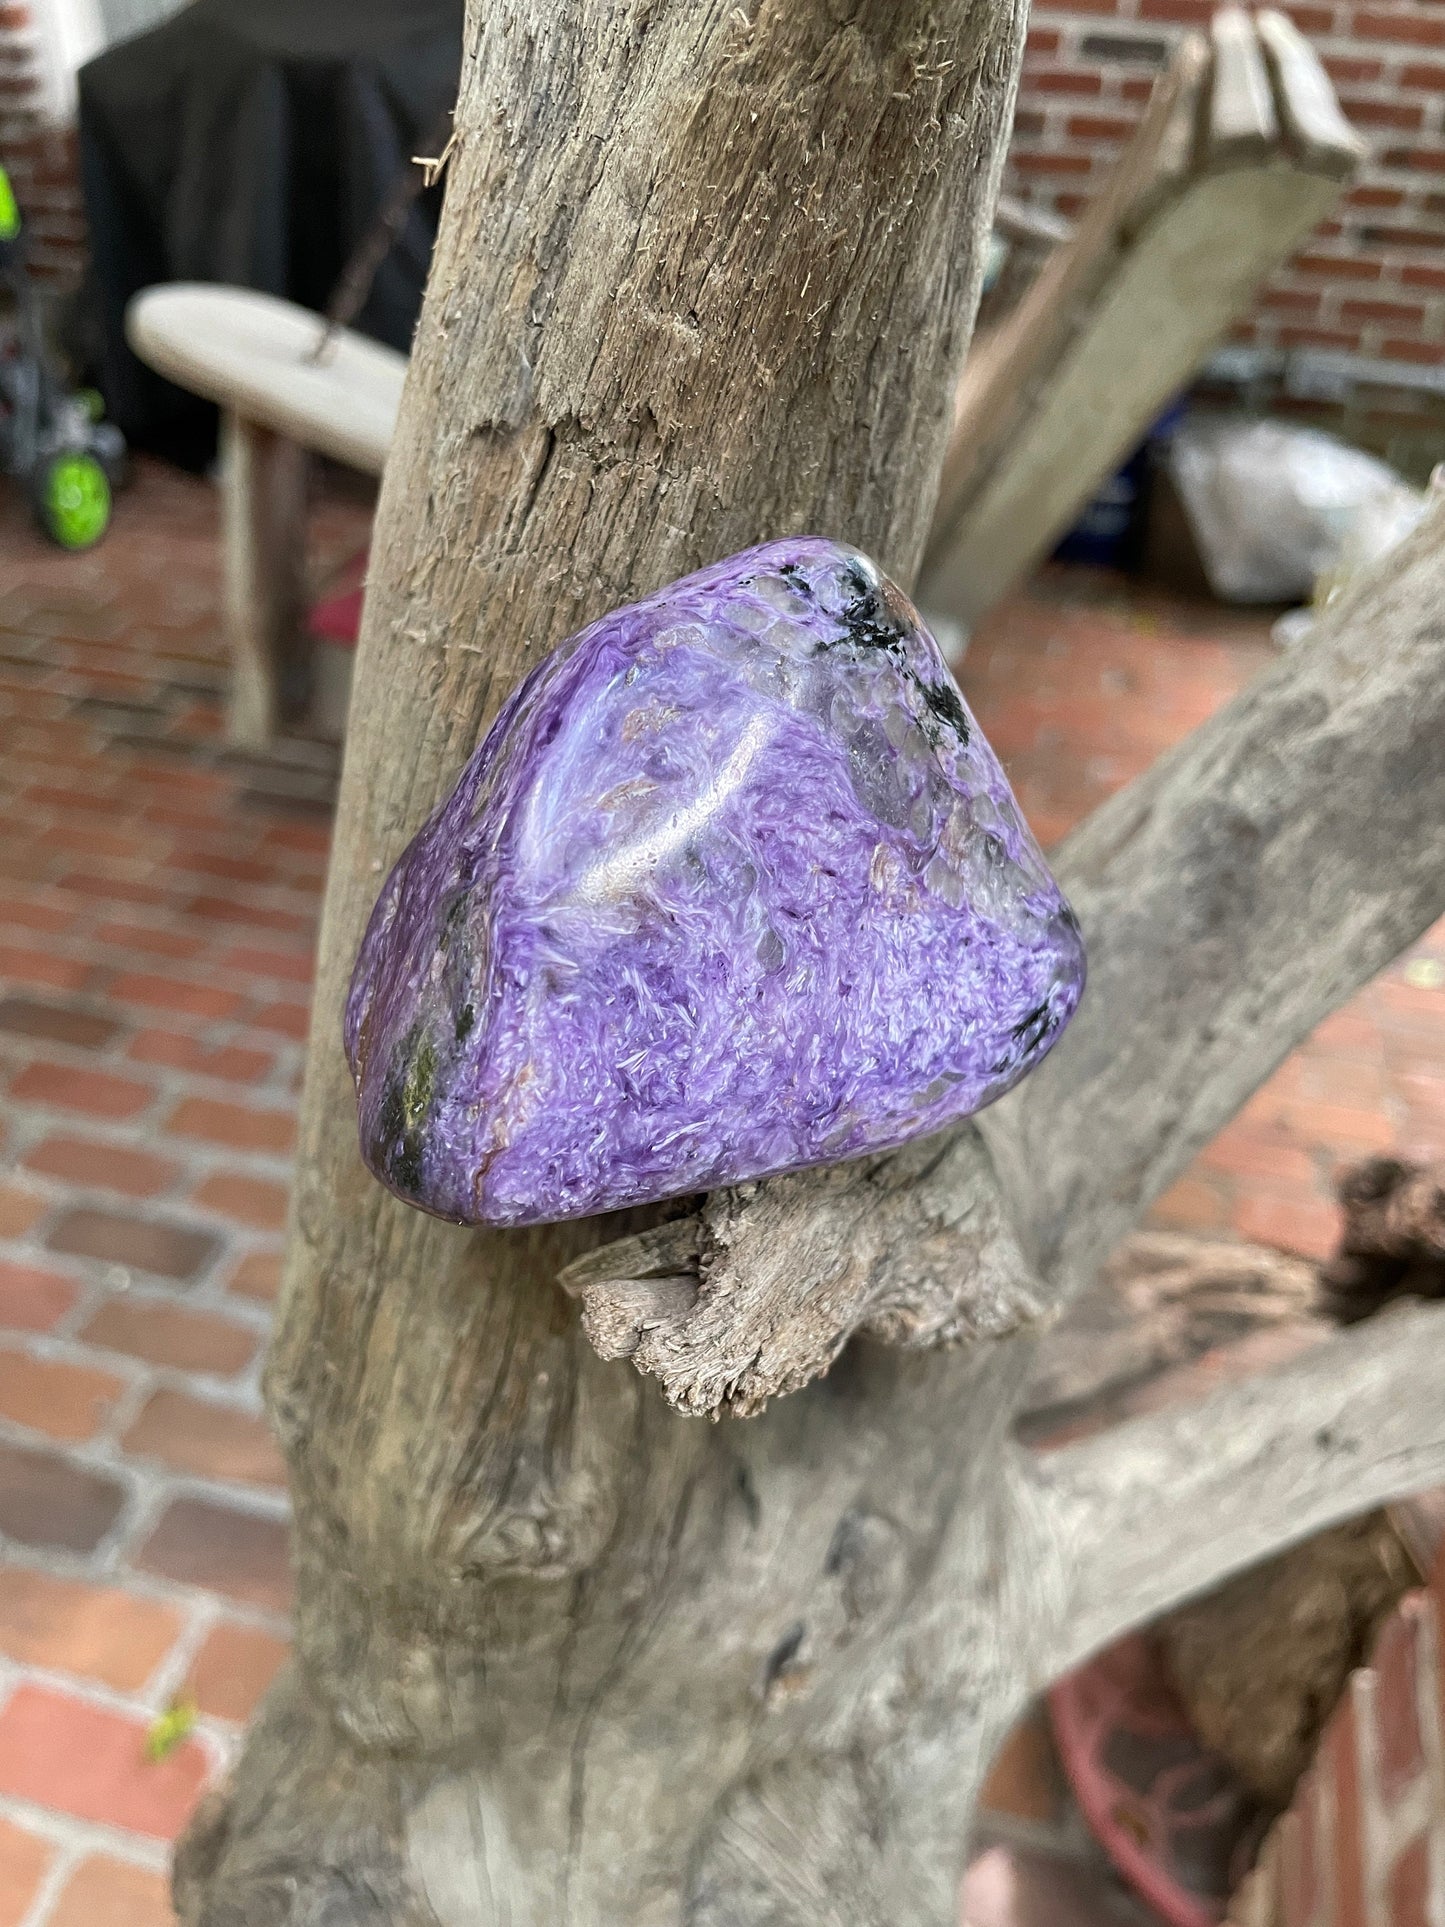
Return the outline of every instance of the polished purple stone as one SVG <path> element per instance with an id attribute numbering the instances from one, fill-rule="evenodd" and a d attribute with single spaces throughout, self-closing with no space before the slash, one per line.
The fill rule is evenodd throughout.
<path id="1" fill-rule="evenodd" d="M 404 1199 L 455 1221 L 515 1225 L 594 1213 L 892 1146 L 974 1112 L 1016 1083 L 1048 1049 L 1076 1007 L 1085 975 L 1079 927 L 1040 855 L 1000 769 L 911 603 L 856 550 L 800 537 L 738 554 L 592 624 L 539 665 L 514 692 L 449 798 L 402 855 L 375 908 L 355 967 L 344 1041 L 358 1088 L 361 1146 L 372 1171 Z"/>

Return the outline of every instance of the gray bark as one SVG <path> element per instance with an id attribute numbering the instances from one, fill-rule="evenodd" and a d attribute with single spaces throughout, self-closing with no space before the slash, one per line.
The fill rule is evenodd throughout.
<path id="1" fill-rule="evenodd" d="M 1074 1539 L 1074 1586 L 1052 1665 L 1061 1673 L 1129 1627 L 1159 1614 L 1219 1578 L 1221 1547 L 1233 1569 L 1249 1566 L 1294 1540 L 1402 1494 L 1438 1482 L 1445 1471 L 1445 1403 L 1439 1394 L 1445 1349 L 1445 1310 L 1413 1306 L 1398 1308 L 1313 1350 L 1280 1371 L 1226 1389 L 1202 1404 L 1133 1421 L 1044 1458 L 1042 1473 L 1058 1515 L 1060 1540 Z"/>
<path id="2" fill-rule="evenodd" d="M 1151 782 L 1142 818 L 1120 804 L 1068 859 L 1099 959 L 1094 1002 L 1126 1033 L 1163 967 L 1182 970 L 1149 1132 L 1081 1016 L 1082 1067 L 977 1131 L 844 1172 L 730 1192 L 678 1229 L 617 1220 L 509 1234 L 464 1232 L 408 1211 L 367 1178 L 356 1152 L 338 1017 L 352 955 L 384 871 L 450 783 L 515 676 L 578 623 L 748 541 L 808 528 L 855 540 L 906 581 L 918 563 L 976 284 L 977 243 L 1008 121 L 1023 17 L 1011 0 L 826 0 L 744 9 L 658 0 L 586 8 L 515 0 L 471 19 L 444 226 L 378 520 L 323 934 L 288 1275 L 268 1383 L 297 1505 L 297 1655 L 177 1863 L 181 1917 L 208 1927 L 616 1927 L 859 1927 L 950 1920 L 974 1788 L 1009 1719 L 1102 1614 L 1087 1576 L 1139 1495 L 1078 1459 L 1040 1469 L 1007 1436 L 1032 1360 L 1028 1326 L 1048 1317 L 1167 1170 L 1318 1013 L 1427 921 L 1426 888 L 1400 846 L 1350 841 L 1336 873 L 1323 747 L 1360 771 L 1354 801 L 1397 828 L 1440 820 L 1424 714 L 1394 720 L 1387 690 L 1440 720 L 1439 567 L 1417 555 L 1405 599 L 1294 704 L 1283 687 Z M 1308 1451 L 1276 1539 L 1334 1514 L 1329 1467 Z M 596 1355 L 583 1324 L 695 1409 L 772 1404 L 712 1426 L 674 1412 L 631 1364 Z M 734 1317 L 692 1266 L 705 1238 L 735 1266 Z M 626 1264 L 570 1270 L 585 1317 L 556 1289 L 557 1274 L 622 1235 Z M 1183 861 L 1206 896 L 1183 895 L 1193 947 L 1146 924 L 1179 913 Z M 1291 850 L 1315 858 L 1312 885 L 1275 904 Z M 1219 1543 L 1184 1560 L 1191 1584 L 1238 1563 Z M 1294 798 L 1325 811 L 1317 843 L 1284 821 Z M 1309 1447 L 1282 1407 L 1269 1415 L 1279 1455 Z M 1439 1476 L 1427 1426 L 1401 1477 Z M 1398 793 L 1389 743 L 1409 748 L 1414 804 Z M 1239 799 L 1256 800 L 1268 833 L 1238 832 Z M 1289 914 L 1301 949 L 1327 959 L 1316 971 L 1285 956 Z M 1217 1061 L 1221 1021 L 1253 1073 Z M 1130 924 L 1129 843 L 1147 920 Z M 1241 888 L 1207 894 L 1216 859 Z"/>
<path id="3" fill-rule="evenodd" d="M 1302 652 L 1288 656 L 1099 811 L 1065 844 L 1057 866 L 1089 936 L 1090 995 L 1062 1050 L 984 1126 L 995 1155 L 1029 1196 L 1030 1243 L 1047 1269 L 1071 1289 L 1318 1022 L 1406 947 L 1445 910 L 1445 504 L 1440 501 L 1408 542 L 1331 606 Z"/>

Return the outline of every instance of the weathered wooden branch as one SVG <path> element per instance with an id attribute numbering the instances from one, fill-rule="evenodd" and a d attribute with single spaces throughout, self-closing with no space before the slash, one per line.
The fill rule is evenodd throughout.
<path id="1" fill-rule="evenodd" d="M 974 1790 L 1001 1732 L 1065 1649 L 1079 1539 L 1009 1433 L 1029 1373 L 1034 1322 L 1240 1081 L 1219 1068 L 1209 1024 L 1226 1014 L 1262 1066 L 1327 992 L 1281 954 L 1281 919 L 1253 906 L 1189 925 L 1220 985 L 1190 978 L 1176 1014 L 1192 1043 L 1166 1058 L 1165 1151 L 1147 1157 L 1086 1031 L 1088 1075 L 1058 1100 L 1059 1174 L 1029 1088 L 987 1128 L 871 1169 L 865 1205 L 838 1174 L 709 1201 L 702 1217 L 713 1257 L 690 1301 L 686 1228 L 594 1221 L 513 1234 L 464 1232 L 409 1211 L 367 1177 L 356 1148 L 338 1015 L 358 937 L 387 867 L 452 781 L 502 696 L 536 654 L 600 611 L 760 537 L 810 528 L 854 540 L 906 578 L 921 552 L 1010 106 L 1024 19 L 1014 0 L 622 1 L 608 8 L 520 0 L 472 10 L 444 222 L 378 518 L 323 932 L 291 1246 L 267 1391 L 293 1476 L 298 1584 L 296 1658 L 181 1853 L 176 1890 L 186 1927 L 868 1927 L 947 1922 Z M 1322 782 L 1319 740 L 1337 720 L 1338 783 L 1394 833 L 1408 816 L 1375 734 L 1412 764 L 1417 839 L 1432 823 L 1426 705 L 1443 700 L 1380 626 L 1324 653 L 1340 670 L 1297 714 L 1274 695 L 1263 773 L 1197 768 L 1208 795 L 1256 809 L 1258 864 L 1226 867 L 1258 896 L 1292 848 L 1315 885 L 1290 899 L 1337 995 L 1397 925 L 1378 903 L 1416 875 L 1393 836 L 1345 841 L 1338 891 L 1326 863 L 1341 807 Z M 555 1278 L 606 1238 L 654 1236 L 627 1249 L 631 1299 L 596 1272 L 569 1272 L 608 1350 L 629 1348 L 702 1407 L 758 1401 L 811 1348 L 832 1369 L 744 1423 L 695 1424 L 622 1361 L 599 1359 Z M 1112 829 L 1080 871 L 1120 1051 L 1181 952 L 1162 934 L 1134 976 L 1109 920 L 1125 890 L 1125 837 Z M 1175 758 L 1130 833 L 1153 866 L 1194 850 Z M 1102 1206 L 1079 1175 L 1090 1130 L 1113 1201 Z M 1392 716 L 1369 643 L 1420 718 Z M 1270 803 L 1323 813 L 1291 843 Z M 1235 817 L 1219 802 L 1200 819 L 1228 856 Z M 906 1338 L 979 1334 L 954 1347 L 882 1344 L 863 1327 Z M 1054 1230 L 1063 1194 L 1084 1201 L 1080 1240 Z M 1167 879 L 1144 867 L 1155 916 L 1179 912 Z M 1401 575 L 1418 650 L 1418 558 Z M 1226 981 L 1241 957 L 1254 989 L 1242 1006 Z M 750 1298 L 751 1337 L 729 1319 Z"/>
<path id="2" fill-rule="evenodd" d="M 777 1395 L 795 1390 L 827 1370 L 852 1333 L 862 1331 L 904 1346 L 921 1346 L 1003 1335 L 1039 1321 L 1047 1302 L 1012 1234 L 987 1155 L 977 1135 L 970 1130 L 918 1142 L 896 1153 L 712 1193 L 694 1213 L 577 1259 L 561 1273 L 561 1283 L 582 1299 L 584 1328 L 603 1357 L 629 1357 L 638 1369 L 657 1378 L 668 1401 L 681 1411 L 746 1416 Z"/>
<path id="3" fill-rule="evenodd" d="M 1029 1223 L 1028 1245 L 1053 1279 L 1072 1289 L 1300 1040 L 1445 912 L 1445 502 L 1440 502 L 1400 551 L 1384 559 L 1323 615 L 1309 649 L 1283 659 L 1137 781 L 1106 803 L 1062 848 L 1057 866 L 1089 936 L 1090 992 L 1062 1047 L 985 1124 L 985 1134 Z"/>
<path id="4" fill-rule="evenodd" d="M 906 1291 L 910 1310 L 893 1333 L 912 1342 L 996 1332 L 1043 1317 L 1082 1285 L 1121 1236 L 1316 1024 L 1445 912 L 1445 503 L 1439 504 L 1399 555 L 1388 558 L 1322 617 L 1308 649 L 1290 654 L 1097 813 L 1065 843 L 1054 863 L 1085 929 L 1091 977 L 1082 1008 L 1056 1050 L 1020 1089 L 957 1134 L 909 1149 L 907 1168 L 879 1159 L 721 1194 L 667 1231 L 672 1253 L 668 1318 L 629 1353 L 683 1410 L 711 1409 L 737 1392 L 743 1410 L 826 1369 L 853 1329 L 885 1329 L 890 1291 Z M 629 1247 L 592 1253 L 576 1279 L 600 1331 L 626 1325 L 605 1308 L 631 1291 Z"/>
<path id="5" fill-rule="evenodd" d="M 1445 1401 L 1439 1395 L 1445 1366 L 1445 1309 L 1416 1306 L 1398 1307 L 1315 1348 L 1279 1371 L 1231 1386 L 1197 1405 L 1145 1416 L 1046 1456 L 1042 1473 L 1058 1538 L 1072 1571 L 1072 1590 L 1049 1670 L 1063 1672 L 1119 1634 L 1238 1570 L 1333 1523 L 1445 1478 Z"/>
<path id="6" fill-rule="evenodd" d="M 290 1462 L 296 1522 L 297 1651 L 235 1772 L 184 1848 L 176 1886 L 186 1920 L 211 1927 L 434 1920 L 530 1927 L 702 1919 L 727 1817 L 766 1776 L 824 1688 L 840 1697 L 820 1758 L 846 1745 L 856 1658 L 877 1645 L 929 1557 L 917 1529 L 972 1487 L 935 1463 L 939 1424 L 1004 1425 L 1008 1379 L 960 1353 L 957 1386 L 915 1384 L 935 1354 L 893 1351 L 849 1364 L 742 1430 L 679 1419 L 628 1366 L 598 1360 L 554 1281 L 564 1263 L 627 1226 L 580 1224 L 527 1234 L 468 1234 L 412 1213 L 373 1184 L 357 1155 L 338 1016 L 358 937 L 387 867 L 450 784 L 503 695 L 532 659 L 586 620 L 719 555 L 777 533 L 828 529 L 907 576 L 921 553 L 1012 103 L 1025 14 L 1019 0 L 847 0 L 756 7 L 633 0 L 605 9 L 525 3 L 471 10 L 444 218 L 378 514 L 323 927 L 287 1280 L 268 1376 L 269 1403 Z M 898 1748 L 927 1671 L 904 1674 L 881 1712 Z M 948 1854 L 918 1859 L 917 1879 L 936 1897 L 948 1881 Z M 950 1777 L 947 1805 L 964 1815 L 968 1772 Z"/>
<path id="7" fill-rule="evenodd" d="M 1328 212 L 1365 151 L 1345 120 L 1319 56 L 1282 13 L 1222 6 L 1204 34 L 1188 34 L 1178 45 L 1134 134 L 1067 244 L 1055 251 L 1013 314 L 980 341 L 965 370 L 920 587 L 923 604 L 972 625 L 1043 555 L 1173 397 L 1187 385 L 1230 324 L 1251 308 L 1258 287 Z"/>
<path id="8" fill-rule="evenodd" d="M 1090 1289 L 1077 1298 L 1034 1348 L 1030 1378 L 1018 1423 L 1024 1439 L 1047 1439 L 1085 1418 L 1094 1430 L 1111 1410 L 1122 1410 L 1140 1386 L 1175 1387 L 1184 1398 L 1192 1367 L 1208 1353 L 1228 1346 L 1246 1371 L 1256 1343 L 1286 1342 L 1302 1348 L 1330 1334 L 1334 1327 L 1319 1307 L 1319 1269 L 1303 1257 L 1225 1236 L 1145 1228 L 1132 1234 L 1110 1255 Z"/>

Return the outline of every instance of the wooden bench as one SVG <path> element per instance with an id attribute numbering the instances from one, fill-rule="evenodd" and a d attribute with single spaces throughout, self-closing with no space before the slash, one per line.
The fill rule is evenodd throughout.
<path id="1" fill-rule="evenodd" d="M 257 292 L 211 285 L 178 283 L 155 287 L 134 298 L 127 313 L 127 335 L 136 353 L 161 375 L 217 403 L 222 411 L 221 462 L 226 630 L 232 659 L 227 732 L 236 745 L 259 746 L 272 739 L 280 722 L 304 709 L 310 687 L 310 659 L 304 638 L 306 481 L 308 454 L 314 451 L 368 474 L 381 475 L 392 438 L 407 364 L 406 357 L 347 329 L 336 330 L 319 359 L 315 358 L 326 327 L 320 316 L 289 302 Z"/>
<path id="2" fill-rule="evenodd" d="M 1141 123 L 1105 189 L 1011 315 L 975 344 L 964 371 L 919 593 L 924 605 L 970 625 L 1042 557 L 1253 300 L 1260 285 L 1322 219 L 1356 169 L 1364 148 L 1343 117 L 1319 58 L 1283 14 L 1229 8 L 1215 15 L 1209 37 L 1188 35 L 1161 76 Z"/>

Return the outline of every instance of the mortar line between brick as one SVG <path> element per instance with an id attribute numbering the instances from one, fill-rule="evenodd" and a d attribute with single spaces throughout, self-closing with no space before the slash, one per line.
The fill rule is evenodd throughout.
<path id="1" fill-rule="evenodd" d="M 0 1537 L 0 1552 L 6 1567 L 100 1588 L 113 1588 L 146 1603 L 172 1607 L 182 1617 L 199 1607 L 214 1606 L 217 1619 L 289 1641 L 293 1630 L 289 1619 L 283 1614 L 197 1586 L 191 1586 L 139 1568 L 100 1572 L 85 1557 L 52 1549 L 27 1547 Z"/>
<path id="2" fill-rule="evenodd" d="M 101 1823 L 86 1821 L 14 1796 L 0 1795 L 0 1817 L 63 1848 L 70 1847 L 79 1859 L 94 1852 L 110 1855 L 155 1872 L 168 1873 L 172 1849 L 170 1843 Z"/>
<path id="3" fill-rule="evenodd" d="M 71 1876 L 86 1856 L 86 1850 L 79 1842 L 59 1841 L 53 1859 L 39 1882 L 29 1904 L 16 1927 L 44 1927 Z"/>
<path id="4" fill-rule="evenodd" d="M 150 1461 L 129 1457 L 110 1441 L 102 1438 L 73 1442 L 59 1442 L 0 1415 L 0 1440 L 22 1448 L 61 1457 L 87 1470 L 109 1474 L 128 1487 L 142 1528 L 155 1520 L 144 1516 L 153 1506 L 156 1511 L 178 1497 L 205 1499 L 229 1509 L 273 1521 L 285 1521 L 289 1516 L 289 1503 L 285 1488 L 269 1488 L 165 1469 Z M 139 1534 L 121 1530 L 119 1520 L 96 1548 L 134 1538 Z"/>
<path id="5" fill-rule="evenodd" d="M 155 1156 L 169 1156 L 182 1165 L 182 1178 L 235 1170 L 277 1181 L 291 1178 L 291 1154 L 257 1150 L 164 1131 L 159 1110 L 168 1115 L 189 1093 L 157 1091 L 156 1101 L 127 1119 L 103 1119 L 86 1112 L 30 1100 L 15 1104 L 12 1114 L 22 1127 L 16 1136 L 20 1150 L 27 1151 L 48 1134 L 80 1131 L 116 1148 L 142 1149 Z M 140 1200 L 130 1194 L 77 1185 L 70 1186 L 70 1195 L 78 1200 L 114 1203 L 118 1198 L 131 1205 L 146 1206 L 161 1201 L 161 1192 Z M 294 1114 L 294 1107 L 247 1105 L 232 1097 L 229 1101 L 237 1108 L 262 1114 Z M 172 1185 L 169 1194 L 177 1202 L 185 1202 L 186 1193 Z M 65 1182 L 36 1171 L 33 1177 L 63 1186 Z"/>
<path id="6" fill-rule="evenodd" d="M 145 1693 L 148 1701 L 159 1711 L 175 1703 L 205 1641 L 223 1617 L 219 1601 L 212 1595 L 196 1600 L 176 1639 L 146 1684 Z"/>
<path id="7" fill-rule="evenodd" d="M 185 1678 L 183 1669 L 168 1692 L 150 1682 L 142 1692 L 124 1693 L 90 1677 L 0 1658 L 0 1703 L 6 1703 L 21 1686 L 37 1685 L 45 1690 L 130 1722 L 144 1734 L 149 1733 L 155 1721 L 175 1705 Z M 236 1749 L 239 1733 L 233 1724 L 199 1713 L 186 1736 L 198 1746 L 206 1761 L 206 1784 L 211 1786 L 224 1771 Z M 191 1652 L 184 1661 L 186 1670 L 195 1654 Z"/>
<path id="8" fill-rule="evenodd" d="M 163 1365 L 57 1333 L 9 1333 L 0 1333 L 0 1352 L 20 1353 L 46 1363 L 59 1363 L 82 1369 L 101 1370 L 123 1382 L 105 1422 L 88 1439 L 80 1441 L 58 1440 L 51 1434 L 34 1434 L 52 1444 L 110 1446 L 133 1463 L 120 1440 L 145 1402 L 159 1390 L 180 1393 L 208 1406 L 252 1418 L 264 1415 L 249 1369 L 243 1374 L 220 1374 Z M 129 1297 L 123 1294 L 106 1294 L 109 1300 Z"/>

